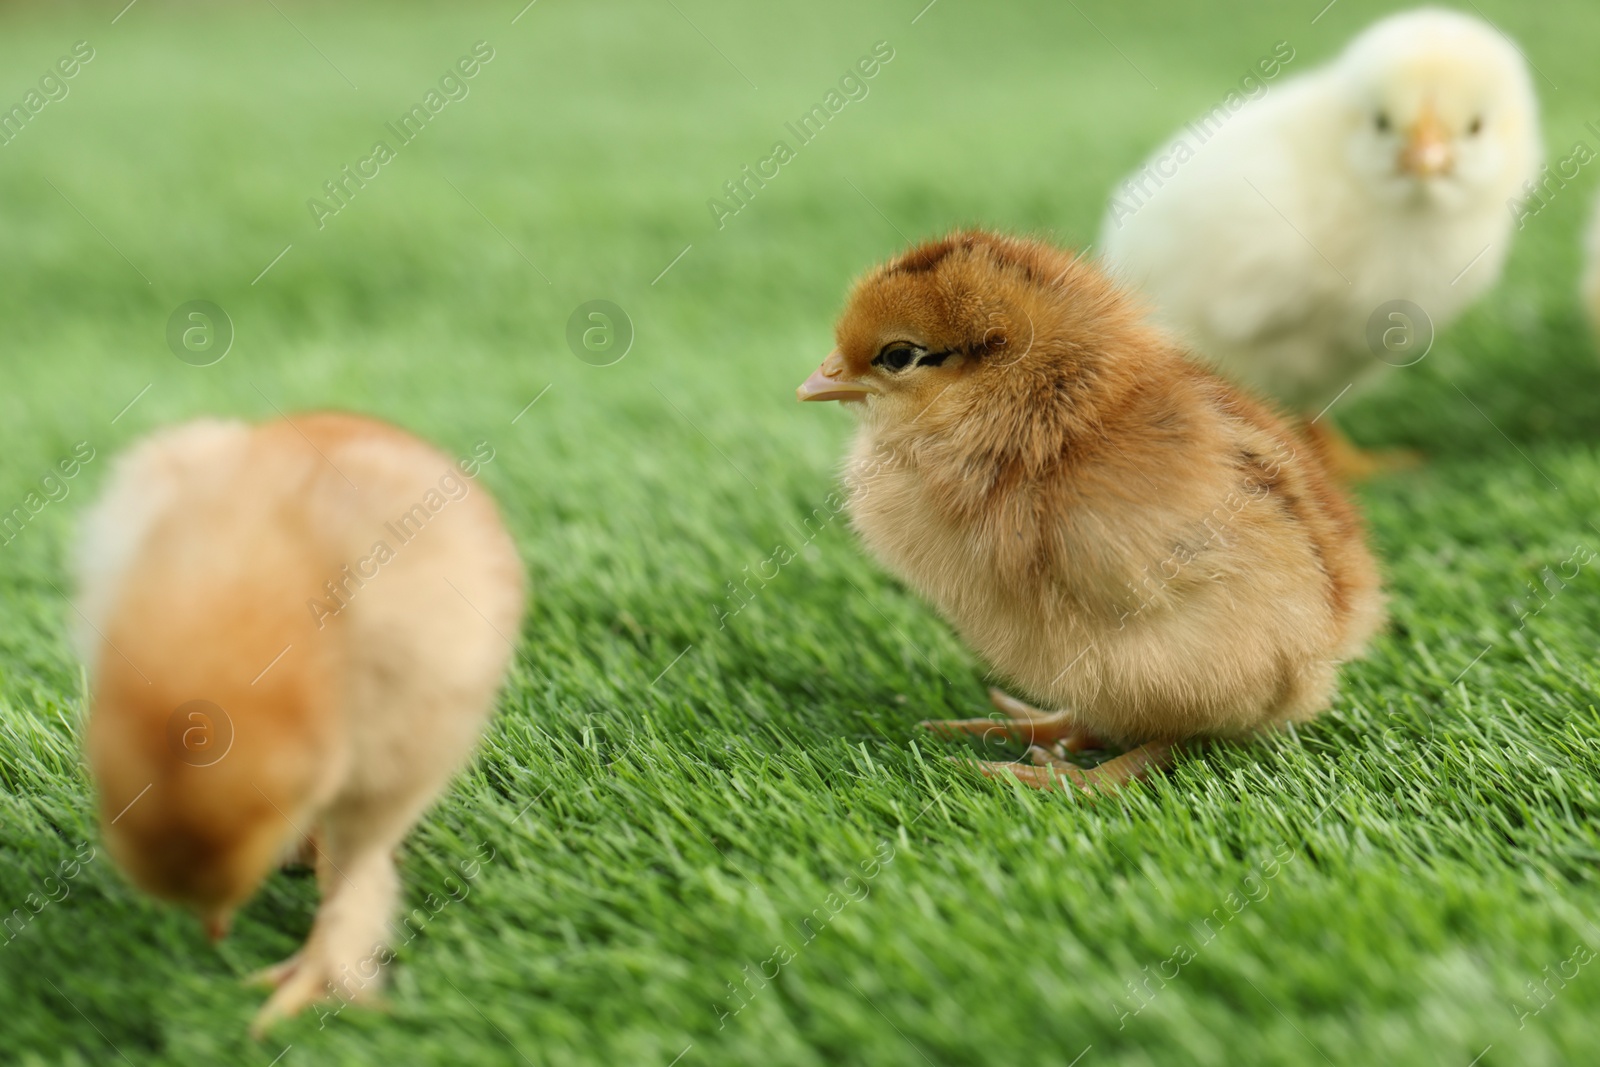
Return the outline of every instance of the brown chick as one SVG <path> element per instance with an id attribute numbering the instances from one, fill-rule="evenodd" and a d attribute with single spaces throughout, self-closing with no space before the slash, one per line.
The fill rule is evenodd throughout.
<path id="1" fill-rule="evenodd" d="M 323 899 L 307 942 L 296 955 L 258 977 L 277 988 L 255 1020 L 254 1032 L 318 999 L 369 1000 L 376 991 L 398 890 L 393 851 L 476 744 L 507 666 L 523 606 L 522 566 L 492 500 L 472 479 L 491 452 L 457 462 L 394 427 L 349 415 L 317 414 L 257 426 L 206 419 L 159 432 L 123 456 L 104 495 L 87 517 L 79 549 L 79 609 L 92 692 L 86 747 L 109 851 L 138 887 L 197 911 L 214 940 L 278 862 L 309 844 Z"/>
<path id="2" fill-rule="evenodd" d="M 797 392 L 801 400 L 849 400 L 860 425 L 846 468 L 851 523 L 876 559 L 937 608 L 995 672 L 1055 713 L 1039 711 L 996 691 L 991 694 L 1007 722 L 984 718 L 923 724 L 940 732 L 1000 733 L 1030 743 L 1031 765 L 985 762 L 984 773 L 1009 772 L 1042 789 L 1063 777 L 1086 789 L 1123 783 L 1171 761 L 1176 744 L 1192 739 L 1240 737 L 1279 723 L 1308 720 L 1329 706 L 1340 662 L 1358 654 L 1384 619 L 1378 576 L 1358 514 L 1331 478 L 1319 445 L 1298 436 L 1284 420 L 1195 362 L 1094 266 L 1040 242 L 960 231 L 914 248 L 858 280 L 836 329 L 837 348 Z M 1067 751 L 1101 746 L 1102 740 L 1139 748 L 1086 772 L 1064 759 Z"/>

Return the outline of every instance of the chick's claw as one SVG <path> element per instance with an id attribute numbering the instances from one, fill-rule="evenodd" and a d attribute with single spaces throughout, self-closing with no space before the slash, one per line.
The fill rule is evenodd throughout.
<path id="1" fill-rule="evenodd" d="M 253 976 L 251 980 L 276 986 L 275 991 L 254 1017 L 250 1029 L 251 1036 L 259 1040 L 279 1021 L 295 1016 L 307 1008 L 320 1004 L 329 1005 L 328 1011 L 337 1016 L 348 1002 L 370 1007 L 384 1007 L 376 983 L 351 979 L 355 967 L 349 964 L 339 965 L 318 945 L 314 934 L 313 941 L 294 956 Z"/>
<path id="2" fill-rule="evenodd" d="M 956 757 L 948 757 L 951 762 L 973 766 L 986 777 L 1000 777 L 1013 776 L 1024 784 L 1042 791 L 1049 791 L 1061 788 L 1062 781 L 1069 782 L 1081 790 L 1088 791 L 1084 779 L 1086 772 L 1078 768 L 1053 762 L 1042 767 L 1003 761 L 972 761 Z"/>
<path id="3" fill-rule="evenodd" d="M 1076 722 L 1070 713 L 1063 711 L 1047 712 L 1032 706 L 996 688 L 989 688 L 988 693 L 992 705 L 1018 722 L 1031 724 L 1032 732 L 1027 736 L 1031 743 L 1055 744 L 1067 752 L 1074 752 L 1103 749 L 1105 744 Z"/>
<path id="4" fill-rule="evenodd" d="M 920 725 L 946 738 L 965 733 L 986 739 L 997 738 L 1033 745 L 1051 745 L 1062 750 L 1061 754 L 1103 748 L 1103 744 L 1079 724 L 1069 711 L 1047 712 L 1027 704 L 997 689 L 990 688 L 989 697 L 995 707 L 1009 718 L 1009 722 L 986 717 L 955 720 L 925 720 Z"/>
<path id="5" fill-rule="evenodd" d="M 287 973 L 278 985 L 276 990 L 254 1017 L 249 1033 L 258 1040 L 262 1039 L 276 1022 L 295 1015 L 308 1006 L 326 997 L 327 982 L 316 967 L 301 966 Z"/>
<path id="6" fill-rule="evenodd" d="M 1170 767 L 1175 760 L 1177 746 L 1164 742 L 1148 743 L 1082 772 L 1088 789 L 1103 789 L 1110 791 L 1147 778 L 1152 772 Z"/>
<path id="7" fill-rule="evenodd" d="M 1068 782 L 1085 793 L 1112 792 L 1149 776 L 1151 772 L 1171 766 L 1177 749 L 1171 744 L 1162 742 L 1146 744 L 1087 770 L 1055 757 L 1037 746 L 1031 746 L 1028 754 L 1034 765 L 996 761 L 970 761 L 950 756 L 951 761 L 975 766 L 984 776 L 995 777 L 1010 775 L 1032 788 L 1048 791 L 1062 788 L 1062 781 Z"/>
<path id="8" fill-rule="evenodd" d="M 291 977 L 300 966 L 302 953 L 298 952 L 275 964 L 259 969 L 248 976 L 245 980 L 246 985 L 275 989 L 280 986 Z"/>
<path id="9" fill-rule="evenodd" d="M 1033 764 L 1037 766 L 1053 766 L 1065 762 L 1064 753 L 1060 751 L 1061 745 L 1053 746 L 1050 750 L 1037 745 L 1030 745 L 1025 754 L 1026 758 Z"/>

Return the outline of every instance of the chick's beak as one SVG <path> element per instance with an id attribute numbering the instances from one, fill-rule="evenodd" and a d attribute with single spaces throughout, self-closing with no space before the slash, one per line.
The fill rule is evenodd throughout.
<path id="1" fill-rule="evenodd" d="M 215 908 L 204 911 L 201 916 L 203 925 L 207 938 L 213 943 L 217 943 L 227 936 L 230 930 L 233 916 L 231 908 L 220 906 Z"/>
<path id="2" fill-rule="evenodd" d="M 797 388 L 797 398 L 801 401 L 863 401 L 865 397 L 875 391 L 868 383 L 842 378 L 847 369 L 842 355 L 837 349 L 832 351 L 817 370 Z"/>
<path id="3" fill-rule="evenodd" d="M 1448 131 L 1431 105 L 1426 105 L 1410 130 L 1407 141 L 1400 155 L 1400 166 L 1403 171 L 1422 178 L 1432 177 L 1447 172 L 1454 162 Z"/>

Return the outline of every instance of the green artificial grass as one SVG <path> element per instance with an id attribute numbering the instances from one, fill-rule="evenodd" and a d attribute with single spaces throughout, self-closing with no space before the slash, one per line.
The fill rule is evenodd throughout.
<path id="1" fill-rule="evenodd" d="M 983 713 L 985 670 L 930 610 L 868 563 L 827 503 L 850 425 L 844 412 L 794 404 L 793 388 L 823 356 L 847 280 L 912 239 L 971 223 L 1092 243 L 1106 193 L 1160 137 L 1219 98 L 1282 39 L 1308 69 L 1384 10 L 1378 3 L 1234 4 L 845 4 L 577 3 L 228 5 L 117 1 L 0 8 L 0 105 L 11 106 L 82 39 L 95 55 L 0 154 L 0 509 L 20 502 L 81 441 L 95 454 L 0 554 L 0 1058 L 18 1064 L 1082 1064 L 1577 1064 L 1600 1058 L 1598 885 L 1600 560 L 1559 576 L 1576 549 L 1600 553 L 1600 366 L 1576 306 L 1577 238 L 1595 183 L 1585 171 L 1519 233 L 1507 277 L 1414 367 L 1395 370 L 1337 414 L 1363 443 L 1425 449 L 1430 463 L 1362 490 L 1392 597 L 1393 622 L 1320 721 L 1271 740 L 1186 758 L 1171 775 L 1112 799 L 1039 794 L 953 766 L 916 720 Z M 527 562 L 533 593 L 510 681 L 482 750 L 402 850 L 409 925 L 388 975 L 388 1009 L 305 1014 L 257 1044 L 244 1031 L 262 995 L 238 979 L 297 948 L 316 905 L 309 877 L 275 874 L 217 949 L 190 918 L 132 892 L 105 856 L 78 747 L 85 681 L 69 645 L 69 531 L 121 447 L 154 428 L 206 413 L 254 418 L 330 405 L 386 417 L 461 453 L 487 439 L 496 457 L 485 469 Z M 1538 65 L 1551 158 L 1564 156 L 1600 113 L 1600 11 L 1592 3 L 1481 1 Z M 319 230 L 308 205 L 481 40 L 494 57 Z M 195 298 L 223 306 L 237 335 L 221 363 L 195 368 L 167 350 L 168 315 Z M 607 367 L 576 359 L 565 338 L 574 309 L 599 298 L 622 306 L 636 335 L 625 358 Z M 802 146 L 786 130 L 882 40 L 894 54 L 820 135 Z M 720 227 L 707 201 L 783 139 L 794 155 Z"/>

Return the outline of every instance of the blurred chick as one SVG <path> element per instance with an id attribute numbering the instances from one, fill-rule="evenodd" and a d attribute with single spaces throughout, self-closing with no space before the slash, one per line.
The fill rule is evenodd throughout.
<path id="1" fill-rule="evenodd" d="M 1042 789 L 1063 777 L 1085 789 L 1121 784 L 1171 760 L 1174 745 L 1187 739 L 1240 736 L 1283 722 L 1310 719 L 1329 705 L 1340 661 L 1357 655 L 1383 620 L 1378 578 L 1357 513 L 1332 483 L 1319 451 L 1267 410 L 1192 361 L 1095 267 L 1039 242 L 960 231 L 906 252 L 858 280 L 836 329 L 837 348 L 797 392 L 801 400 L 849 400 L 859 427 L 846 467 L 851 521 L 873 556 L 935 606 L 996 673 L 1054 712 L 1042 712 L 995 691 L 1005 724 L 982 718 L 924 725 L 1033 742 L 1027 764 L 985 763 L 984 773 L 1009 772 Z M 1143 746 L 1086 772 L 1064 759 L 1066 751 L 1101 746 L 1102 740 Z"/>
<path id="2" fill-rule="evenodd" d="M 350 1001 L 372 998 L 397 897 L 394 849 L 472 750 L 490 713 L 523 609 L 521 562 L 487 492 L 462 474 L 475 472 L 394 427 L 351 415 L 313 414 L 257 426 L 203 419 L 157 433 L 121 458 L 108 488 L 87 517 L 79 548 L 79 608 L 92 694 L 86 745 L 109 851 L 139 887 L 197 911 L 215 940 L 276 864 L 304 844 L 314 853 L 322 899 L 311 934 L 299 953 L 257 977 L 275 987 L 252 1031 L 331 994 Z"/>
<path id="3" fill-rule="evenodd" d="M 1369 320 L 1387 301 L 1410 300 L 1441 330 L 1497 280 L 1511 246 L 1513 215 L 1506 205 L 1534 175 L 1541 157 L 1537 102 L 1524 59 L 1494 27 L 1467 15 L 1430 7 L 1392 16 L 1372 25 L 1329 64 L 1282 83 L 1230 115 L 1225 104 L 1188 126 L 1113 194 L 1099 242 L 1107 264 L 1156 300 L 1160 317 L 1229 376 L 1303 413 L 1318 415 L 1348 388 L 1384 366 L 1367 340 Z M 1388 335 L 1399 343 L 1428 330 L 1426 324 L 1384 320 L 1419 333 Z M 1406 362 L 1426 352 L 1421 341 L 1392 362 Z M 1352 454 L 1353 473 L 1367 473 Z"/>

